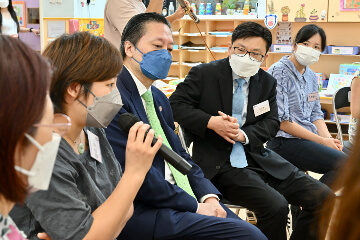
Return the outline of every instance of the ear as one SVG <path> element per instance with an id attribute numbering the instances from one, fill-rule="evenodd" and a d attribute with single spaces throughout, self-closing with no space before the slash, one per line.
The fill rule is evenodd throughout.
<path id="1" fill-rule="evenodd" d="M 125 53 L 127 57 L 132 58 L 135 50 L 136 50 L 132 43 L 130 41 L 126 41 L 124 47 Z"/>
<path id="2" fill-rule="evenodd" d="M 231 56 L 232 52 L 231 54 L 232 46 L 231 42 L 228 42 L 228 56 L 231 57 Z"/>
<path id="3" fill-rule="evenodd" d="M 72 83 L 67 89 L 65 95 L 65 101 L 68 103 L 72 103 L 79 97 L 81 89 L 81 84 L 77 83 Z"/>

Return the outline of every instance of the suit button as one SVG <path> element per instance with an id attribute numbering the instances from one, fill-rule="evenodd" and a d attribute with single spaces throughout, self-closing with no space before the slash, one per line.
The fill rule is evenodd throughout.
<path id="1" fill-rule="evenodd" d="M 220 168 L 220 166 L 216 166 L 216 169 L 219 170 Z"/>
<path id="2" fill-rule="evenodd" d="M 262 146 L 260 145 L 255 146 L 258 148 L 259 148 Z"/>

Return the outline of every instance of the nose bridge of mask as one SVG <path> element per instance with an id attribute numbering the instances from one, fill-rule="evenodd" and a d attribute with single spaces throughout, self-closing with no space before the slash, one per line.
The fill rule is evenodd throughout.
<path id="1" fill-rule="evenodd" d="M 321 52 L 317 50 L 312 48 L 312 47 L 303 46 L 301 45 L 297 45 L 298 49 L 298 51 L 299 49 L 301 53 L 308 54 L 312 56 L 316 57 L 320 56 Z"/>

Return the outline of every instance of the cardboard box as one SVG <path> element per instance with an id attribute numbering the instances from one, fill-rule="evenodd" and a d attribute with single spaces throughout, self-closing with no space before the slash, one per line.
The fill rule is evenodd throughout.
<path id="1" fill-rule="evenodd" d="M 354 63 L 352 64 L 340 64 L 339 74 L 350 75 L 356 74 L 355 73 L 356 71 L 360 71 L 360 63 Z"/>
<path id="2" fill-rule="evenodd" d="M 271 47 L 271 52 L 278 53 L 292 53 L 292 45 L 280 44 L 273 44 Z"/>
<path id="3" fill-rule="evenodd" d="M 338 112 L 338 118 L 340 123 L 349 123 L 350 121 L 351 114 L 350 116 L 350 114 L 342 113 L 343 112 Z M 335 120 L 334 113 L 331 113 L 330 116 L 331 121 L 335 122 Z"/>
<path id="4" fill-rule="evenodd" d="M 360 47 L 352 46 L 328 46 L 328 54 L 343 55 L 355 55 L 359 54 L 360 50 Z"/>

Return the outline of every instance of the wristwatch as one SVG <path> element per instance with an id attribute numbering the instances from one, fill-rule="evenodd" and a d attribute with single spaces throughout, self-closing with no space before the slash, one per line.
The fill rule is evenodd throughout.
<path id="1" fill-rule="evenodd" d="M 32 32 L 33 27 L 32 29 L 30 26 L 29 31 L 30 32 Z"/>

